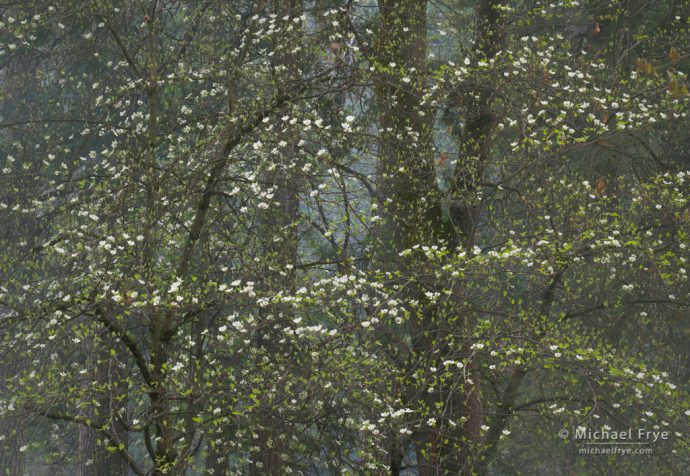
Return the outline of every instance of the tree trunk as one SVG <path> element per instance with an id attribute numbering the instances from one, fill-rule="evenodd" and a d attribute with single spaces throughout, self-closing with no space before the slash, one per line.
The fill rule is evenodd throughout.
<path id="1" fill-rule="evenodd" d="M 278 134 L 279 141 L 288 144 L 280 147 L 276 162 L 272 170 L 264 172 L 264 182 L 274 187 L 273 206 L 262 214 L 259 234 L 268 267 L 262 272 L 266 289 L 294 289 L 294 272 L 286 267 L 297 262 L 298 239 L 297 224 L 299 213 L 299 178 L 295 171 L 299 168 L 292 165 L 298 160 L 299 129 L 286 125 L 284 130 Z M 272 60 L 274 83 L 278 93 L 296 88 L 301 80 L 300 69 L 300 57 L 292 51 L 302 41 L 300 28 L 288 31 L 292 19 L 302 14 L 302 5 L 300 0 L 278 0 L 272 6 L 276 15 L 283 20 L 285 33 L 276 39 L 275 54 Z M 264 401 L 258 424 L 258 451 L 252 455 L 251 475 L 266 475 L 283 474 L 285 443 L 291 429 L 276 415 L 271 401 Z M 260 310 L 261 321 L 256 342 L 269 355 L 272 362 L 281 362 L 281 356 L 292 353 L 289 344 L 279 344 L 281 336 L 275 333 L 275 328 L 284 328 L 291 320 L 292 312 L 289 306 L 272 304 Z"/>
<path id="2" fill-rule="evenodd" d="M 450 224 L 443 219 L 441 193 L 437 184 L 431 132 L 435 113 L 424 101 L 424 72 L 426 68 L 426 0 L 387 1 L 381 0 L 379 6 L 381 21 L 375 48 L 379 66 L 378 84 L 375 91 L 379 115 L 380 145 L 379 180 L 379 202 L 385 219 L 376 234 L 379 250 L 377 256 L 384 268 L 392 261 L 406 283 L 404 301 L 421 303 L 410 311 L 411 352 L 407 359 L 407 370 L 437 366 L 444 358 L 466 359 L 469 353 L 462 337 L 469 335 L 471 323 L 428 301 L 425 294 L 427 288 L 415 278 L 414 263 L 401 263 L 397 253 L 418 244 L 436 244 L 441 241 L 452 247 L 462 244 L 467 247 L 473 247 L 479 212 L 476 196 L 490 148 L 490 135 L 494 127 L 491 90 L 479 89 L 471 103 L 463 103 L 464 98 L 457 97 L 457 104 L 466 108 L 466 126 L 460 137 L 460 156 L 451 187 Z M 471 474 L 478 457 L 481 440 L 481 398 L 476 363 L 466 362 L 469 378 L 464 383 L 437 388 L 431 393 L 415 382 L 409 383 L 400 395 L 408 402 L 419 402 L 428 408 L 442 408 L 443 421 L 435 428 L 421 429 L 413 435 L 420 475 L 445 474 Z M 495 7 L 503 1 L 483 0 L 478 7 L 477 44 L 488 58 L 493 56 L 500 41 L 497 26 L 499 14 Z M 399 441 L 394 441 L 391 452 L 391 471 L 398 467 L 394 460 L 399 457 Z"/>
<path id="3" fill-rule="evenodd" d="M 441 240 L 451 244 L 454 232 L 443 222 L 441 210 L 441 194 L 437 185 L 432 143 L 433 110 L 423 104 L 426 45 L 426 0 L 408 0 L 401 2 L 380 1 L 381 25 L 376 47 L 379 63 L 390 67 L 390 71 L 383 74 L 376 90 L 381 141 L 379 170 L 380 186 L 380 201 L 386 218 L 378 233 L 379 245 L 384 251 L 379 255 L 382 262 L 393 262 L 406 281 L 404 302 L 418 301 L 421 305 L 409 308 L 412 348 L 407 360 L 408 375 L 416 368 L 428 369 L 450 353 L 449 340 L 451 335 L 465 333 L 466 323 L 460 321 L 450 322 L 442 309 L 427 300 L 424 285 L 414 278 L 414 263 L 401 263 L 397 254 L 417 244 L 434 244 Z M 401 392 L 403 399 L 409 402 L 418 402 L 429 408 L 435 408 L 438 402 L 443 406 L 443 416 L 452 424 L 443 424 L 439 429 L 419 430 L 413 436 L 420 475 L 441 474 L 468 474 L 470 469 L 471 449 L 478 440 L 481 421 L 478 417 L 479 393 L 472 385 L 464 388 L 442 388 L 430 393 L 411 380 Z M 391 460 L 400 458 L 399 442 L 394 441 Z M 393 460 L 390 465 L 393 471 L 399 466 Z M 471 415 L 464 424 L 462 417 Z"/>

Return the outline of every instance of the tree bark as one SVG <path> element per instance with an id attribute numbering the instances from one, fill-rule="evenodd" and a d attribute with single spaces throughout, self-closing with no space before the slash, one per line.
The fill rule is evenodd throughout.
<path id="1" fill-rule="evenodd" d="M 299 130 L 287 125 L 278 135 L 277 141 L 288 144 L 281 147 L 272 168 L 264 173 L 263 181 L 274 188 L 273 205 L 262 214 L 259 235 L 267 265 L 262 274 L 266 289 L 294 289 L 294 270 L 288 270 L 287 265 L 296 264 L 299 239 L 296 226 L 299 215 L 299 180 L 294 164 L 298 159 Z M 300 55 L 293 52 L 301 40 L 301 32 L 299 28 L 288 31 L 293 19 L 302 15 L 302 2 L 298 0 L 279 0 L 271 3 L 275 14 L 284 21 L 283 29 L 285 33 L 276 38 L 274 48 L 276 52 L 272 60 L 274 83 L 277 91 L 294 90 L 301 80 L 300 69 Z M 285 443 L 290 432 L 288 425 L 276 415 L 271 401 L 263 401 L 258 423 L 258 451 L 252 455 L 250 475 L 264 475 L 283 474 Z M 264 349 L 272 362 L 281 362 L 281 356 L 292 353 L 289 344 L 280 344 L 281 336 L 275 332 L 275 328 L 284 328 L 291 320 L 292 312 L 288 305 L 272 304 L 259 311 L 261 321 L 257 335 L 257 344 Z"/>
<path id="2" fill-rule="evenodd" d="M 377 264 L 394 263 L 406 283 L 404 301 L 418 301 L 419 306 L 409 309 L 412 350 L 407 359 L 407 369 L 429 368 L 446 358 L 467 359 L 469 353 L 463 336 L 469 335 L 471 324 L 463 317 L 452 316 L 440 306 L 429 302 L 425 296 L 425 286 L 414 277 L 414 263 L 400 263 L 398 253 L 417 244 L 439 244 L 473 246 L 480 208 L 476 198 L 482 174 L 490 152 L 492 131 L 495 123 L 492 112 L 493 95 L 490 89 L 478 88 L 469 95 L 456 97 L 457 105 L 466 111 L 465 128 L 460 134 L 460 156 L 451 185 L 451 200 L 448 223 L 443 217 L 441 192 L 437 184 L 431 132 L 435 113 L 424 101 L 424 73 L 426 69 L 426 0 L 387 1 L 381 0 L 379 6 L 381 19 L 375 48 L 377 56 L 379 75 L 375 92 L 379 116 L 380 144 L 379 175 L 379 205 L 383 208 L 384 220 L 376 234 L 378 241 Z M 461 384 L 436 389 L 430 393 L 413 382 L 400 392 L 408 402 L 421 402 L 428 408 L 442 408 L 443 420 L 438 427 L 418 430 L 413 436 L 420 475 L 445 474 L 471 474 L 478 457 L 481 440 L 481 398 L 476 363 L 468 361 L 466 365 L 470 379 Z M 496 7 L 502 0 L 482 0 L 478 6 L 477 45 L 486 57 L 493 57 L 500 43 L 499 13 Z M 397 434 L 391 450 L 391 472 L 395 472 L 400 452 Z"/>
<path id="3" fill-rule="evenodd" d="M 385 72 L 380 75 L 376 91 L 380 130 L 379 199 L 385 215 L 384 223 L 378 231 L 379 246 L 383 251 L 378 256 L 382 263 L 393 263 L 406 281 L 404 301 L 421 303 L 416 308 L 409 307 L 412 348 L 406 364 L 408 375 L 418 368 L 429 368 L 451 353 L 450 336 L 466 332 L 466 323 L 461 320 L 450 323 L 444 311 L 426 299 L 424 284 L 415 279 L 414 263 L 400 262 L 398 253 L 417 244 L 436 244 L 440 239 L 450 245 L 454 238 L 453 230 L 444 223 L 441 210 L 441 193 L 437 184 L 432 142 L 433 111 L 423 103 L 426 62 L 426 0 L 407 0 L 402 2 L 379 1 L 381 21 L 376 47 L 379 61 Z M 479 392 L 471 385 L 464 388 L 442 388 L 430 393 L 411 380 L 401 392 L 404 401 L 421 403 L 428 408 L 436 408 L 437 403 L 443 407 L 444 418 L 453 422 L 436 429 L 417 430 L 411 439 L 417 453 L 419 475 L 469 473 L 470 449 L 479 438 L 480 421 L 475 410 L 479 403 Z M 394 461 L 401 457 L 400 443 L 395 435 L 391 451 L 391 472 L 400 466 Z"/>

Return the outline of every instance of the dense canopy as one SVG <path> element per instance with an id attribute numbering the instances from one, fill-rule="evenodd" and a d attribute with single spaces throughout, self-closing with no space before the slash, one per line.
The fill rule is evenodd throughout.
<path id="1" fill-rule="evenodd" d="M 0 475 L 311 475 L 366 474 L 417 475 L 688 474 L 690 425 L 690 251 L 690 3 L 686 0 L 259 0 L 0 0 Z"/>

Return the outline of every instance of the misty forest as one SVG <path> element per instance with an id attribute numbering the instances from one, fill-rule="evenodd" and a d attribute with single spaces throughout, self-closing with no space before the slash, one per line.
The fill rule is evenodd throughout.
<path id="1" fill-rule="evenodd" d="M 0 0 L 0 476 L 442 475 L 685 475 L 690 467 L 690 0 Z"/>

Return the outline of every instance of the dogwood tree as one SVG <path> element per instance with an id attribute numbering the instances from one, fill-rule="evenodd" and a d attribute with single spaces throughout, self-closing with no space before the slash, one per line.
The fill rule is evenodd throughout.
<path id="1" fill-rule="evenodd" d="M 506 466 L 528 473 L 603 471 L 613 465 L 635 471 L 683 472 L 688 458 L 687 320 L 690 298 L 687 280 L 688 213 L 687 108 L 688 8 L 673 2 L 509 2 L 501 0 L 456 1 L 441 5 L 423 0 L 364 2 L 266 2 L 89 0 L 8 4 L 0 22 L 2 165 L 0 201 L 3 253 L 0 300 L 3 358 L 0 403 L 0 462 L 8 474 L 38 473 L 45 467 L 81 474 L 502 474 Z M 629 429 L 655 450 L 652 457 L 581 455 L 577 433 Z M 649 443 L 637 430 L 667 434 Z"/>

